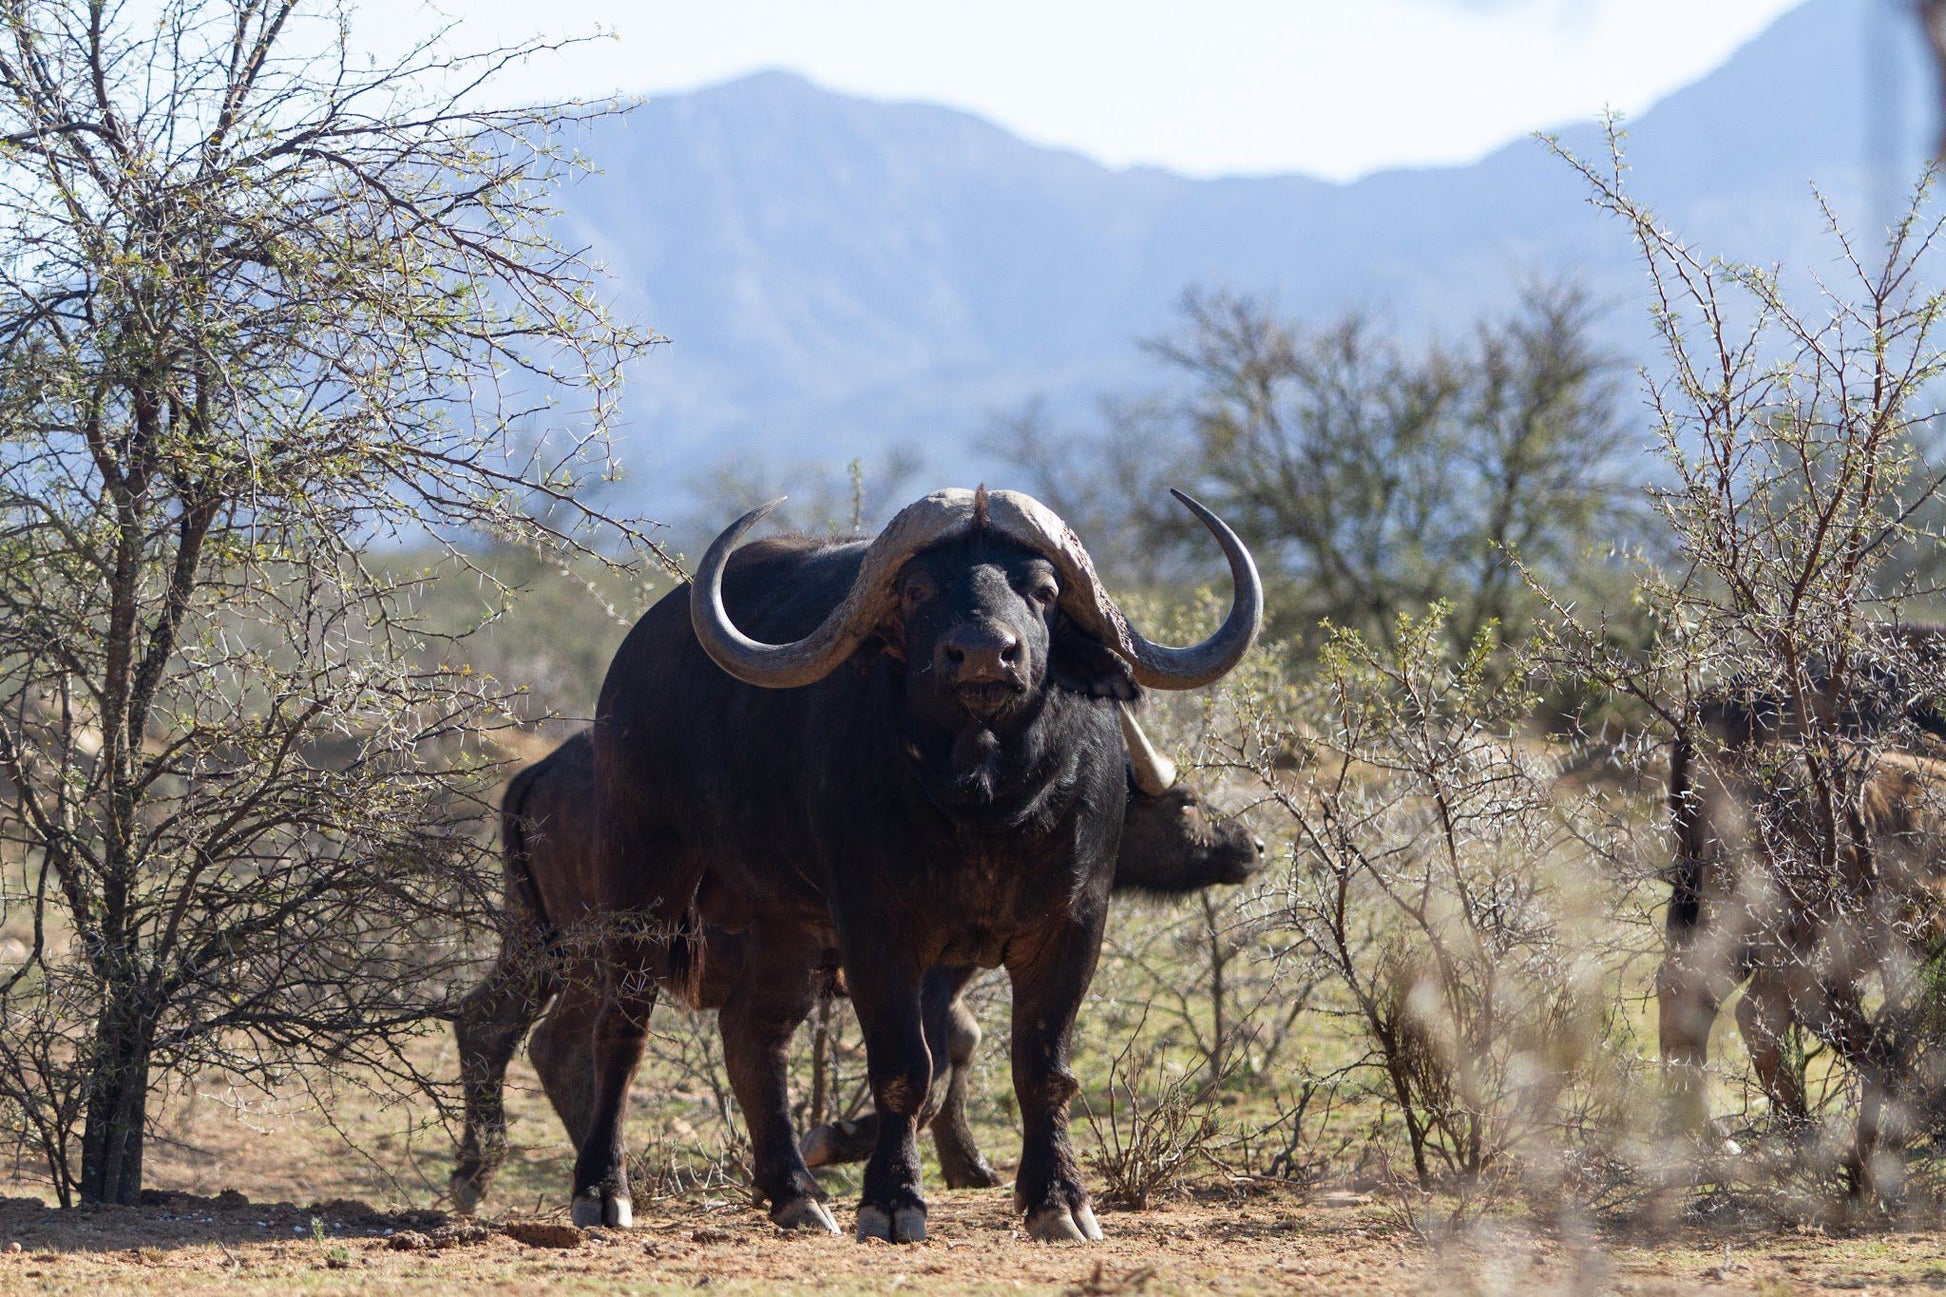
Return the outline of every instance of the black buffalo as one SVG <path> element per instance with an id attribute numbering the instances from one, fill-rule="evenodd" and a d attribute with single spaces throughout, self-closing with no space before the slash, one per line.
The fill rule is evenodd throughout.
<path id="1" fill-rule="evenodd" d="M 540 1021 L 530 1052 L 542 1085 L 578 1150 L 587 1126 L 592 1092 L 590 1030 L 601 1001 L 590 969 L 575 959 L 576 926 L 588 917 L 585 887 L 593 780 L 592 746 L 585 732 L 574 736 L 511 780 L 502 801 L 506 901 L 502 951 L 491 973 L 464 1003 L 456 1024 L 467 1118 L 451 1187 L 461 1211 L 473 1211 L 505 1156 L 504 1071 L 526 1032 Z M 1259 868 L 1263 848 L 1234 820 L 1214 819 L 1128 720 L 1131 785 L 1113 889 L 1166 897 L 1246 880 Z M 975 969 L 932 969 L 922 995 L 930 1053 L 949 1061 L 934 1080 L 931 1126 L 944 1180 L 950 1188 L 983 1187 L 998 1183 L 972 1136 L 965 1112 L 965 1084 L 981 1029 L 958 995 Z M 706 931 L 705 974 L 693 1007 L 720 1010 L 745 970 L 747 934 Z M 869 1118 L 814 1128 L 801 1144 L 812 1166 L 865 1159 L 876 1141 L 876 1120 Z M 801 972 L 814 994 L 827 993 L 835 980 L 826 969 L 807 967 Z"/>
<path id="2" fill-rule="evenodd" d="M 604 681 L 592 732 L 596 796 L 589 895 L 610 926 L 598 959 L 604 998 L 592 1030 L 595 1093 L 574 1176 L 574 1220 L 586 1224 L 630 1221 L 621 1114 L 659 987 L 693 987 L 704 976 L 703 925 L 750 932 L 748 973 L 722 1007 L 728 1072 L 754 1146 L 754 1181 L 779 1225 L 833 1228 L 823 1194 L 801 1159 L 786 1111 L 785 1047 L 804 1010 L 802 969 L 835 951 L 860 1021 L 879 1132 L 858 1211 L 859 1237 L 917 1241 L 926 1233 L 914 1130 L 933 1081 L 921 1007 L 923 977 L 934 966 L 1006 966 L 1014 993 L 1012 1068 L 1024 1129 L 1015 1196 L 1034 1238 L 1096 1238 L 1100 1233 L 1068 1139 L 1069 1034 L 1096 964 L 1127 794 L 1117 704 L 1136 701 L 1142 687 L 1189 689 L 1222 677 L 1246 652 L 1261 625 L 1262 590 L 1247 550 L 1220 520 L 1183 496 L 1225 548 L 1236 593 L 1223 624 L 1205 643 L 1181 650 L 1154 645 L 1129 628 L 1071 529 L 1025 495 L 942 491 L 905 508 L 869 545 L 782 537 L 736 549 L 767 508 L 745 515 L 705 552 L 692 587 L 662 598 L 627 635 Z"/>

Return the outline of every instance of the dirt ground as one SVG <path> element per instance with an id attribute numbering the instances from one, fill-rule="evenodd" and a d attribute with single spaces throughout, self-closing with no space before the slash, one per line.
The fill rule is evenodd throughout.
<path id="1" fill-rule="evenodd" d="M 434 1212 L 379 1214 L 350 1201 L 304 1206 L 178 1195 L 142 1208 L 58 1211 L 18 1198 L 0 1204 L 0 1292 L 164 1293 L 567 1292 L 641 1293 L 683 1290 L 873 1292 L 907 1289 L 957 1292 L 1093 1294 L 1279 1291 L 1334 1294 L 1591 1292 L 1716 1293 L 1918 1292 L 1946 1288 L 1946 1240 L 1933 1233 L 1687 1232 L 1635 1247 L 1603 1239 L 1587 1250 L 1502 1230 L 1442 1248 L 1418 1242 L 1373 1201 L 1334 1206 L 1283 1197 L 1255 1197 L 1239 1204 L 1181 1202 L 1150 1212 L 1105 1215 L 1109 1241 L 1096 1245 L 1038 1245 L 1023 1239 L 1003 1191 L 935 1193 L 930 1241 L 907 1247 L 780 1234 L 756 1211 L 728 1204 L 664 1205 L 646 1212 L 634 1231 L 576 1231 L 559 1223 L 444 1224 Z"/>
<path id="2" fill-rule="evenodd" d="M 563 1222 L 570 1154 L 523 1063 L 508 1093 L 514 1154 L 486 1202 L 481 1224 L 451 1220 L 439 1208 L 452 1150 L 445 1131 L 410 1108 L 330 1096 L 345 1128 L 332 1130 L 300 1108 L 249 1103 L 215 1085 L 170 1097 L 149 1148 L 149 1201 L 139 1208 L 54 1209 L 24 1168 L 0 1180 L 0 1292 L 202 1294 L 528 1292 L 649 1293 L 706 1288 L 736 1291 L 1059 1293 L 1090 1297 L 1127 1294 L 1288 1292 L 1329 1294 L 1488 1293 L 1788 1294 L 1946 1291 L 1946 1233 L 1887 1227 L 1844 1231 L 1779 1223 L 1757 1202 L 1653 1235 L 1611 1224 L 1582 1241 L 1542 1234 L 1519 1209 L 1443 1246 L 1424 1240 L 1383 1194 L 1212 1185 L 1143 1213 L 1103 1210 L 1104 1244 L 1048 1245 L 1026 1241 L 1005 1190 L 930 1192 L 929 1242 L 908 1247 L 782 1234 L 731 1185 L 661 1200 L 638 1194 L 636 1230 L 577 1232 Z M 668 1096 L 638 1095 L 630 1129 L 637 1143 L 683 1123 Z M 839 1222 L 849 1225 L 856 1179 L 829 1182 Z M 987 1147 L 999 1155 L 1007 1141 L 995 1130 Z"/>

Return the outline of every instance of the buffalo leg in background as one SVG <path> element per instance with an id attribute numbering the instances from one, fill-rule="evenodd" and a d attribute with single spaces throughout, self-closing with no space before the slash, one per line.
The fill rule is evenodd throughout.
<path id="1" fill-rule="evenodd" d="M 1068 1126 L 1070 1105 L 1079 1088 L 1070 1066 L 1072 1027 L 1098 961 L 1106 906 L 1092 914 L 1072 918 L 1053 929 L 1020 937 L 1009 947 L 1007 965 L 1013 988 L 1012 1071 L 1023 1124 L 1022 1152 L 1015 1182 L 1015 1206 L 1024 1212 L 1029 1236 L 1043 1241 L 1099 1240 L 1102 1236 L 1072 1150 Z"/>
<path id="2" fill-rule="evenodd" d="M 965 1110 L 973 1056 L 983 1036 L 976 1018 L 961 996 L 978 969 L 966 967 L 934 969 L 927 978 L 928 1039 L 934 1059 L 946 1058 L 944 1085 L 934 1078 L 935 1109 L 930 1125 L 943 1180 L 949 1188 L 989 1188 L 1001 1182 L 978 1148 Z M 934 1007 L 943 1002 L 943 1010 Z"/>
<path id="3" fill-rule="evenodd" d="M 632 1226 L 632 1204 L 628 1181 L 623 1116 L 629 1089 L 644 1052 L 648 1025 L 656 999 L 656 983 L 643 973 L 625 971 L 645 967 L 647 963 L 633 963 L 608 971 L 602 1003 L 594 1019 L 592 1037 L 593 1085 L 589 1119 L 575 1165 L 572 1219 L 577 1226 L 610 1226 L 624 1228 Z"/>
<path id="4" fill-rule="evenodd" d="M 472 1215 L 508 1154 L 504 1093 L 506 1070 L 521 1041 L 561 984 L 537 942 L 522 941 L 510 936 L 504 939 L 502 952 L 489 976 L 463 1000 L 454 1023 L 464 1099 L 464 1128 L 449 1188 L 457 1214 Z"/>
<path id="5" fill-rule="evenodd" d="M 921 994 L 928 1050 L 935 1065 L 927 1109 L 943 1180 L 949 1188 L 987 1188 L 1000 1183 L 978 1147 L 966 1115 L 967 1090 L 972 1058 L 982 1037 L 978 1022 L 960 997 L 979 969 L 968 966 L 935 968 L 927 974 Z M 833 1122 L 806 1131 L 802 1145 L 807 1163 L 814 1167 L 865 1161 L 876 1147 L 878 1124 L 875 1113 L 852 1120 Z"/>
<path id="6" fill-rule="evenodd" d="M 878 1124 L 875 1113 L 867 1113 L 857 1118 L 831 1122 L 813 1126 L 805 1132 L 800 1144 L 800 1151 L 808 1167 L 821 1167 L 867 1161 L 871 1155 L 877 1142 Z"/>

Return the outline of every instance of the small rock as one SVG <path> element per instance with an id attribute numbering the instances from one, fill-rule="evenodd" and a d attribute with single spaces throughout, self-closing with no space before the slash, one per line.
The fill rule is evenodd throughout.
<path id="1" fill-rule="evenodd" d="M 8 1242 L 5 1251 L 10 1254 L 18 1254 L 23 1251 L 22 1244 L 17 1240 Z"/>
<path id="2" fill-rule="evenodd" d="M 429 1249 L 436 1246 L 433 1239 L 425 1234 L 411 1230 L 404 1230 L 394 1234 L 387 1239 L 386 1246 L 389 1250 L 410 1251 Z"/>
<path id="3" fill-rule="evenodd" d="M 725 1231 L 708 1227 L 701 1227 L 692 1232 L 691 1241 L 700 1244 L 709 1244 L 726 1243 L 732 1241 L 733 1236 Z"/>
<path id="4" fill-rule="evenodd" d="M 1370 1195 L 1341 1190 L 1327 1192 L 1320 1197 L 1319 1204 L 1327 1208 L 1348 1208 L 1369 1205 L 1372 1200 Z"/>
<path id="5" fill-rule="evenodd" d="M 502 1224 L 500 1228 L 502 1233 L 528 1246 L 549 1248 L 570 1249 L 581 1246 L 583 1239 L 581 1230 L 572 1225 L 541 1221 L 515 1221 Z"/>

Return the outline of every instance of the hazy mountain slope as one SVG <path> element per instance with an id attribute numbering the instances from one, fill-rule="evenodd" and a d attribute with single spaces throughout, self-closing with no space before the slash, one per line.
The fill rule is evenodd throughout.
<path id="1" fill-rule="evenodd" d="M 1216 283 L 1273 295 L 1289 313 L 1321 320 L 1357 304 L 1377 308 L 1404 327 L 1454 326 L 1507 302 L 1521 277 L 1576 276 L 1614 305 L 1613 337 L 1641 345 L 1640 275 L 1623 232 L 1590 210 L 1578 180 L 1534 142 L 1521 141 L 1469 167 L 1385 172 L 1345 186 L 1296 177 L 1196 181 L 1149 169 L 1109 170 L 1076 155 L 1034 147 L 962 112 L 848 99 L 780 73 L 653 103 L 587 142 L 605 172 L 568 194 L 570 235 L 596 244 L 625 287 L 624 307 L 673 339 L 633 374 L 624 452 L 631 502 L 653 515 L 679 508 L 689 480 L 730 454 L 787 477 L 791 460 L 840 460 L 895 444 L 922 446 L 941 481 L 989 469 L 970 445 L 989 413 L 1042 393 L 1057 410 L 1079 411 L 1099 392 L 1137 390 L 1163 381 L 1132 341 L 1164 329 L 1185 286 Z M 1891 209 L 1872 188 L 1868 157 L 1915 154 L 1924 70 L 1869 0 L 1814 0 L 1784 17 L 1709 78 L 1667 99 L 1630 126 L 1636 181 L 1669 221 L 1707 246 L 1762 261 L 1829 261 L 1807 184 L 1815 176 L 1847 217 L 1867 225 Z M 1599 153 L 1600 132 L 1588 124 L 1563 133 L 1576 152 Z"/>

